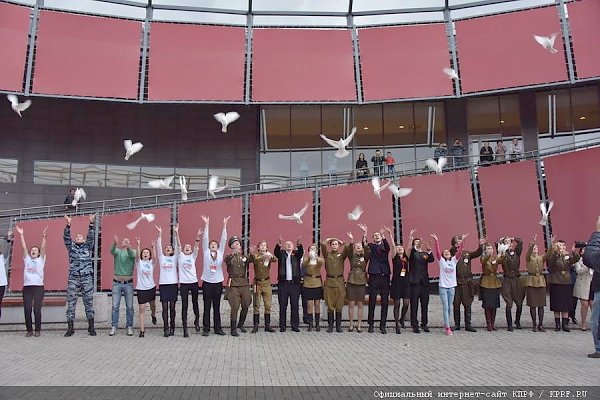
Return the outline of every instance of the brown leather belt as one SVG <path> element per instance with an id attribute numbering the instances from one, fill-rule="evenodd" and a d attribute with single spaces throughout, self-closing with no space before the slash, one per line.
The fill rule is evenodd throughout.
<path id="1" fill-rule="evenodd" d="M 334 275 L 336 276 L 332 275 L 327 275 L 328 278 L 336 278 L 343 277 L 343 274 L 339 274 L 341 275 Z"/>

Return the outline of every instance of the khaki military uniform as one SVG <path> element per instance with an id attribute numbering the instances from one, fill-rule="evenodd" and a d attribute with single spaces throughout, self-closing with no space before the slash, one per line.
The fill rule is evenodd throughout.
<path id="1" fill-rule="evenodd" d="M 261 296 L 264 303 L 265 314 L 271 314 L 272 290 L 270 276 L 270 268 L 272 263 L 278 260 L 273 256 L 269 259 L 265 260 L 261 253 L 256 253 L 249 256 L 253 265 L 254 271 L 253 303 L 253 312 L 255 315 L 260 314 L 260 310 Z"/>
<path id="2" fill-rule="evenodd" d="M 520 273 L 519 269 L 520 265 L 520 257 L 522 250 L 522 242 L 517 238 L 517 246 L 515 250 L 506 250 L 504 254 L 498 258 L 498 262 L 502 264 L 503 274 L 502 287 L 501 294 L 508 308 L 512 308 L 513 301 L 519 309 L 521 307 L 525 296 L 524 288 L 520 279 Z"/>
<path id="3" fill-rule="evenodd" d="M 328 312 L 336 311 L 341 313 L 344 305 L 345 297 L 345 286 L 343 273 L 344 269 L 344 261 L 348 256 L 348 246 L 346 245 L 341 248 L 341 252 L 330 252 L 325 242 L 321 242 L 321 253 L 325 261 L 326 277 L 324 288 L 324 299 L 328 309 Z"/>
<path id="4" fill-rule="evenodd" d="M 359 255 L 354 253 L 353 244 L 349 243 L 349 250 L 350 272 L 349 272 L 346 290 L 346 296 L 349 301 L 364 302 L 366 292 L 367 276 L 366 270 L 368 262 L 370 258 L 370 248 L 367 246 L 364 247 L 364 253 Z"/>
<path id="5" fill-rule="evenodd" d="M 225 256 L 224 260 L 226 264 L 230 281 L 228 299 L 231 309 L 231 319 L 235 321 L 241 305 L 240 322 L 242 326 L 246 317 L 251 300 L 251 295 L 249 289 L 250 285 L 247 276 L 248 269 L 250 261 L 250 257 L 243 254 L 232 254 Z"/>
<path id="6" fill-rule="evenodd" d="M 526 277 L 525 281 L 527 305 L 531 307 L 542 307 L 546 305 L 546 284 L 543 272 L 546 256 L 533 256 L 532 254 L 534 243 L 530 243 L 526 256 L 528 277 Z"/>
<path id="7" fill-rule="evenodd" d="M 476 288 L 472 272 L 471 260 L 480 257 L 482 253 L 482 245 L 476 251 L 462 251 L 461 254 L 456 254 L 457 260 L 456 272 L 457 284 L 455 291 L 455 295 L 453 303 L 455 329 L 460 329 L 460 324 L 461 314 L 460 307 L 463 306 L 465 310 L 465 325 L 468 330 L 474 331 L 471 325 L 471 306 L 475 296 Z"/>
<path id="8" fill-rule="evenodd" d="M 323 260 L 318 257 L 315 264 L 311 264 L 309 259 L 307 257 L 303 262 L 303 267 L 305 271 L 305 274 L 303 282 L 303 287 L 309 289 L 314 288 L 318 288 L 323 286 L 321 278 L 321 270 L 324 264 Z"/>

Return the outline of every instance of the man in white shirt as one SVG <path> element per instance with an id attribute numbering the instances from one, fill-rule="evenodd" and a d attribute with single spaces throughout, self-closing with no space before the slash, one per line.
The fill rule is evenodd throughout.
<path id="1" fill-rule="evenodd" d="M 303 254 L 303 248 L 299 237 L 296 242 L 296 249 L 294 249 L 294 244 L 290 241 L 283 242 L 281 236 L 274 250 L 274 255 L 278 260 L 278 297 L 280 309 L 280 332 L 286 332 L 287 305 L 289 301 L 291 309 L 291 327 L 294 332 L 299 332 L 299 308 L 300 286 L 301 275 L 300 270 L 300 265 Z M 283 243 L 284 250 L 280 249 Z"/>

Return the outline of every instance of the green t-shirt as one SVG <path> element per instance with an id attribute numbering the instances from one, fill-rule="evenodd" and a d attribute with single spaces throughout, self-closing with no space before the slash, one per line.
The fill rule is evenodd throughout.
<path id="1" fill-rule="evenodd" d="M 134 261 L 135 261 L 136 253 L 133 249 L 116 249 L 116 243 L 113 243 L 111 250 L 111 253 L 114 257 L 114 274 L 121 276 L 129 276 L 133 275 Z"/>

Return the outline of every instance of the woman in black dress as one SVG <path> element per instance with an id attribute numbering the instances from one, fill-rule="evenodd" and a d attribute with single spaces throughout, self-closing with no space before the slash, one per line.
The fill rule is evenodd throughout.
<path id="1" fill-rule="evenodd" d="M 408 279 L 408 258 L 402 245 L 395 245 L 392 236 L 391 244 L 393 259 L 392 258 L 393 267 L 391 287 L 391 298 L 394 299 L 394 316 L 396 333 L 399 334 L 401 333 L 400 327 L 405 328 L 404 321 L 410 302 L 410 285 Z M 402 301 L 402 309 L 400 313 L 400 310 L 401 299 Z"/>

